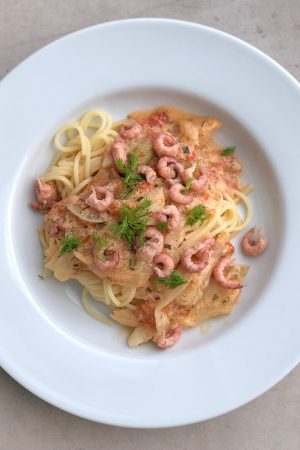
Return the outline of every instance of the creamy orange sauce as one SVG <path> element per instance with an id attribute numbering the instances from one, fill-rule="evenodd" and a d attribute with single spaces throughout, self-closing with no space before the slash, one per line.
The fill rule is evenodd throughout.
<path id="1" fill-rule="evenodd" d="M 178 324 L 184 328 L 191 327 L 208 318 L 230 313 L 239 296 L 240 289 L 229 289 L 219 286 L 213 278 L 213 268 L 225 253 L 230 237 L 229 233 L 221 233 L 215 237 L 215 245 L 210 253 L 208 265 L 199 273 L 191 273 L 182 262 L 183 249 L 186 238 L 186 223 L 189 212 L 197 205 L 213 210 L 224 193 L 232 194 L 234 190 L 239 189 L 242 166 L 236 155 L 222 156 L 222 148 L 214 139 L 214 133 L 223 125 L 218 119 L 207 116 L 198 116 L 165 105 L 153 111 L 139 111 L 131 113 L 117 128 L 122 137 L 122 127 L 137 122 L 140 131 L 136 137 L 123 139 L 127 154 L 134 153 L 140 165 L 146 166 L 155 172 L 155 182 L 151 183 L 146 176 L 125 199 L 122 197 L 124 189 L 124 169 L 118 168 L 117 162 L 112 158 L 114 143 L 102 156 L 105 163 L 81 192 L 69 196 L 53 204 L 45 216 L 45 227 L 47 240 L 58 249 L 64 236 L 72 235 L 80 238 L 80 246 L 73 251 L 72 257 L 76 263 L 74 267 L 74 278 L 77 271 L 91 270 L 99 279 L 127 288 L 136 288 L 135 296 L 130 304 L 136 308 L 129 312 L 124 320 L 123 313 L 116 309 L 113 315 L 114 319 L 127 325 L 129 320 L 136 325 L 155 330 L 156 323 L 155 312 L 158 302 L 170 294 L 170 287 L 157 283 L 154 258 L 140 257 L 138 244 L 131 245 L 113 231 L 120 220 L 122 207 L 137 208 L 145 198 L 151 200 L 153 208 L 151 214 L 166 206 L 175 205 L 178 211 L 180 223 L 175 230 L 167 229 L 160 232 L 163 237 L 163 246 L 161 252 L 174 261 L 174 266 L 187 280 L 186 288 L 161 311 L 172 324 Z M 176 172 L 176 164 L 166 169 L 175 171 L 177 177 L 169 179 L 159 174 L 158 165 L 162 157 L 154 148 L 153 142 L 159 134 L 167 134 L 177 145 L 176 161 L 181 168 L 181 172 Z M 179 183 L 183 188 L 187 188 L 189 179 L 182 181 L 181 177 L 190 170 L 192 172 L 191 179 L 192 183 L 207 174 L 207 180 L 202 189 L 189 191 L 182 195 L 190 196 L 191 200 L 185 203 L 174 200 L 170 193 L 173 188 L 170 181 Z M 89 202 L 96 188 L 105 187 L 114 198 L 106 208 L 100 211 L 92 207 Z M 100 265 L 117 252 L 118 256 L 117 268 L 107 270 Z M 106 242 L 106 248 L 99 250 L 96 246 L 94 235 L 103 238 Z M 236 264 L 235 278 L 241 280 L 245 274 L 245 270 Z M 154 215 L 150 215 L 149 227 L 160 229 Z M 96 203 L 104 199 L 104 193 L 95 198 Z"/>

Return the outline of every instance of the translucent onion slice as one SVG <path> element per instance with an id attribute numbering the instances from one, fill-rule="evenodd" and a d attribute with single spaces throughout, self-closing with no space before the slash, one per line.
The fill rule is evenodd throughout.
<path id="1" fill-rule="evenodd" d="M 87 222 L 94 223 L 106 223 L 111 221 L 111 217 L 108 212 L 104 211 L 100 212 L 93 209 L 89 207 L 82 209 L 77 205 L 71 201 L 66 206 L 69 211 L 80 219 Z"/>
<path id="2" fill-rule="evenodd" d="M 128 345 L 131 347 L 137 346 L 152 339 L 155 333 L 155 329 L 147 328 L 140 326 L 133 330 L 128 339 Z"/>

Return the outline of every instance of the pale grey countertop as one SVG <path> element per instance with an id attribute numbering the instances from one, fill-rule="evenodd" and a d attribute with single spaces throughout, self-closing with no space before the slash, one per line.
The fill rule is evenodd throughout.
<path id="1" fill-rule="evenodd" d="M 0 450 L 42 450 L 46 449 L 71 450 L 141 450 L 197 449 L 212 450 L 293 450 L 300 449 L 300 366 L 271 390 L 242 408 L 218 418 L 202 423 L 173 429 L 153 430 L 136 430 L 119 428 L 93 423 L 65 413 L 39 399 L 11 379 L 4 371 L 0 371 Z M 80 28 L 110 20 L 137 17 L 164 17 L 188 20 L 218 28 L 246 40 L 268 54 L 300 80 L 300 0 L 173 0 L 168 1 L 150 0 L 121 0 L 115 1 L 103 0 L 0 0 L 0 78 L 31 53 L 57 38 Z"/>

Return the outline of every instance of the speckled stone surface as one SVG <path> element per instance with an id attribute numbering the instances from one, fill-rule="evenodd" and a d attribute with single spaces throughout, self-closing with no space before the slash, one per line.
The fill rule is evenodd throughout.
<path id="1" fill-rule="evenodd" d="M 187 450 L 300 450 L 300 367 L 298 366 L 282 381 L 262 396 L 241 408 L 218 418 L 202 423 L 173 429 L 153 430 L 139 430 L 125 429 L 98 424 L 81 419 L 61 411 L 39 399 L 19 385 L 0 369 L 0 450 L 54 450 L 141 450 Z M 0 79 L 18 63 L 33 52 L 55 39 L 80 28 L 110 20 L 138 17 L 165 17 L 193 21 L 214 27 L 233 34 L 249 42 L 268 54 L 300 80 L 300 0 L 201 0 L 162 1 L 156 0 L 113 0 L 0 0 Z"/>

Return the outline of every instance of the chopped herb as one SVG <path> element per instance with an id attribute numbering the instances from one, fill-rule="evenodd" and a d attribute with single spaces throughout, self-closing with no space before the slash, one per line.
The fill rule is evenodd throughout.
<path id="1" fill-rule="evenodd" d="M 101 260 L 102 261 L 106 261 L 107 259 L 106 251 L 108 246 L 110 242 L 109 239 L 104 236 L 98 236 L 94 233 L 92 237 L 96 244 L 96 249 L 98 250 L 97 255 L 97 259 Z"/>
<path id="2" fill-rule="evenodd" d="M 39 274 L 37 275 L 39 279 L 44 280 L 45 278 L 41 275 Z"/>
<path id="3" fill-rule="evenodd" d="M 163 231 L 167 231 L 168 227 L 168 222 L 162 222 L 164 223 L 159 223 L 157 226 L 157 228 Z"/>
<path id="4" fill-rule="evenodd" d="M 117 168 L 125 174 L 122 176 L 122 180 L 126 188 L 121 192 L 120 197 L 125 199 L 136 187 L 143 179 L 137 172 L 138 160 L 137 156 L 133 153 L 128 153 L 128 162 L 126 166 L 121 160 L 116 161 Z"/>
<path id="5" fill-rule="evenodd" d="M 227 147 L 222 150 L 220 154 L 222 156 L 229 156 L 233 155 L 233 154 L 235 150 L 235 146 L 231 146 L 233 147 Z"/>
<path id="6" fill-rule="evenodd" d="M 115 232 L 123 239 L 127 241 L 133 246 L 138 237 L 141 245 L 144 245 L 145 238 L 144 236 L 145 232 L 148 222 L 150 210 L 149 209 L 152 203 L 149 199 L 144 199 L 137 207 L 133 208 L 125 204 L 120 210 L 120 218 L 117 225 L 114 228 Z"/>
<path id="7" fill-rule="evenodd" d="M 80 239 L 81 238 L 69 235 L 63 239 L 60 249 L 59 256 L 61 256 L 65 254 L 66 253 L 72 252 L 75 249 L 80 245 Z"/>
<path id="8" fill-rule="evenodd" d="M 194 179 L 192 178 L 190 178 L 186 183 L 186 185 L 182 191 L 181 190 L 182 194 L 188 194 L 193 183 Z"/>
<path id="9" fill-rule="evenodd" d="M 190 152 L 189 147 L 187 146 L 183 146 L 182 151 L 184 152 L 182 153 L 189 154 Z"/>
<path id="10" fill-rule="evenodd" d="M 93 236 L 93 240 L 94 240 L 96 244 L 96 248 L 99 249 L 106 247 L 108 246 L 109 240 L 103 236 L 97 236 L 94 232 Z"/>
<path id="11" fill-rule="evenodd" d="M 164 248 L 171 250 L 172 246 L 170 244 L 166 244 L 165 243 Z"/>
<path id="12" fill-rule="evenodd" d="M 159 284 L 167 286 L 171 289 L 174 289 L 181 285 L 186 284 L 188 281 L 181 273 L 175 270 L 174 270 L 169 277 L 165 278 L 158 279 L 157 282 Z"/>
<path id="13" fill-rule="evenodd" d="M 100 254 L 97 254 L 97 259 L 98 259 L 104 262 L 107 261 L 107 257 L 103 252 L 102 254 L 98 255 Z"/>
<path id="14" fill-rule="evenodd" d="M 196 224 L 199 220 L 202 223 L 206 218 L 206 210 L 205 206 L 201 205 L 197 205 L 189 211 L 187 218 L 187 221 L 188 225 L 192 226 Z"/>
<path id="15" fill-rule="evenodd" d="M 135 270 L 135 267 L 137 262 L 135 257 L 131 257 L 133 258 L 130 258 L 129 262 L 129 266 L 131 270 Z"/>

